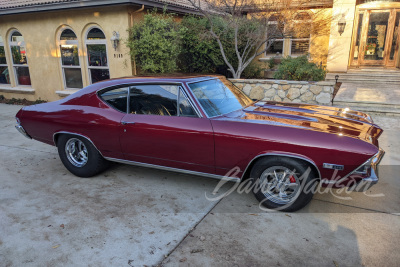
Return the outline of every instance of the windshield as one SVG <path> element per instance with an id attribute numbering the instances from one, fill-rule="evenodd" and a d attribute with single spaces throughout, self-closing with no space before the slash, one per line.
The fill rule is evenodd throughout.
<path id="1" fill-rule="evenodd" d="M 253 101 L 227 81 L 224 83 L 218 79 L 210 80 L 194 83 L 188 85 L 191 90 L 198 100 L 206 113 L 207 113 L 208 117 L 212 117 L 229 113 L 235 111 L 251 104 Z"/>

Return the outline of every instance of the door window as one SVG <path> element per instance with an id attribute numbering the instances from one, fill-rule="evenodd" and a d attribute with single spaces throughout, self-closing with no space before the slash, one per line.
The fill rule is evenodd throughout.
<path id="1" fill-rule="evenodd" d="M 368 29 L 365 51 L 364 60 L 378 60 L 380 61 L 384 59 L 385 53 L 385 47 L 387 31 L 388 26 L 388 22 L 390 14 L 389 12 L 381 12 L 377 13 L 371 13 L 370 15 Z"/>
<path id="2" fill-rule="evenodd" d="M 169 116 L 174 116 L 197 117 L 195 112 L 188 99 L 180 86 L 176 85 L 135 85 L 130 87 L 129 113 L 134 114 Z"/>

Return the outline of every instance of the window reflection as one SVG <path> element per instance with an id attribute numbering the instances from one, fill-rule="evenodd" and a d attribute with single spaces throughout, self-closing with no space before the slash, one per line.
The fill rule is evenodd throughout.
<path id="1" fill-rule="evenodd" d="M 10 79 L 8 67 L 4 66 L 0 66 L 0 84 L 10 84 Z"/>
<path id="2" fill-rule="evenodd" d="M 98 45 L 87 45 L 88 51 L 88 57 L 89 65 L 92 66 L 107 66 L 107 62 L 106 45 L 100 44 Z"/>
<path id="3" fill-rule="evenodd" d="M 95 83 L 104 80 L 109 79 L 110 77 L 108 69 L 90 69 L 91 81 L 91 83 Z"/>
<path id="4" fill-rule="evenodd" d="M 30 73 L 29 71 L 27 58 L 26 47 L 24 39 L 20 32 L 14 31 L 11 36 L 10 41 L 10 45 L 12 57 L 12 61 L 14 69 L 16 76 L 16 81 L 18 85 L 31 85 Z"/>
<path id="5" fill-rule="evenodd" d="M 59 42 L 60 44 L 61 62 L 64 78 L 64 87 L 68 89 L 68 88 L 79 89 L 83 88 L 82 74 L 81 72 L 79 56 L 78 41 L 76 36 L 74 32 L 70 29 L 64 29 L 61 34 Z"/>
<path id="6" fill-rule="evenodd" d="M 101 29 L 97 28 L 93 28 L 87 33 L 86 39 L 87 59 L 91 83 L 93 83 L 110 78 L 110 75 L 108 67 L 107 48 L 106 43 L 106 39 L 105 35 Z"/>
<path id="7" fill-rule="evenodd" d="M 9 71 L 6 58 L 4 44 L 3 39 L 0 35 L 0 84 L 10 84 L 10 80 Z"/>

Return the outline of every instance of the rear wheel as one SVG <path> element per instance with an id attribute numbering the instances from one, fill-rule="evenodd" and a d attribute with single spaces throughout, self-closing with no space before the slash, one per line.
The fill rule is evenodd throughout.
<path id="1" fill-rule="evenodd" d="M 296 211 L 306 206 L 311 200 L 315 191 L 318 181 L 318 179 L 308 164 L 301 161 L 290 158 L 282 157 L 269 157 L 258 160 L 254 165 L 250 174 L 254 188 L 253 193 L 263 206 L 269 209 L 285 211 Z"/>
<path id="2" fill-rule="evenodd" d="M 61 160 L 65 167 L 72 173 L 77 176 L 86 178 L 91 177 L 105 170 L 109 166 L 109 162 L 103 158 L 99 152 L 90 141 L 80 136 L 70 135 L 64 134 L 59 137 L 57 142 L 58 152 Z"/>

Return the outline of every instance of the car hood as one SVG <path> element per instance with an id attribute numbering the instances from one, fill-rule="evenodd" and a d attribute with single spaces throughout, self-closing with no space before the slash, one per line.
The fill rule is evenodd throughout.
<path id="1" fill-rule="evenodd" d="M 361 112 L 351 110 L 347 108 L 339 108 L 306 104 L 302 104 L 275 102 L 263 102 L 259 101 L 241 110 L 230 113 L 216 119 L 220 120 L 241 121 L 251 123 L 255 123 L 312 130 L 317 131 L 347 136 L 363 140 L 377 145 L 377 140 L 383 131 L 380 127 L 375 124 L 369 115 Z"/>

